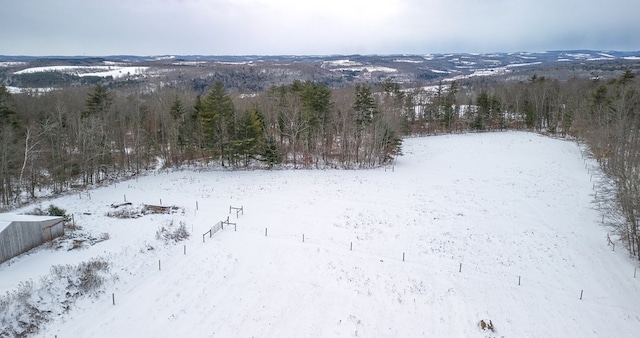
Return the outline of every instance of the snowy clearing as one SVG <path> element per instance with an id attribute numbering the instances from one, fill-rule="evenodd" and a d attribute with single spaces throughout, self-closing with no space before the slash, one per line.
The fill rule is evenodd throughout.
<path id="1" fill-rule="evenodd" d="M 344 60 L 340 60 L 324 61 L 322 64 L 322 68 L 333 67 L 343 67 L 356 66 L 360 66 L 363 64 L 361 63 L 356 61 L 352 61 L 348 59 L 342 59 Z"/>
<path id="2" fill-rule="evenodd" d="M 21 66 L 27 64 L 26 62 L 10 61 L 4 61 L 0 62 L 0 67 L 14 67 Z"/>
<path id="3" fill-rule="evenodd" d="M 109 233 L 109 239 L 79 250 L 40 249 L 0 265 L 0 294 L 13 289 L 22 280 L 38 281 L 55 264 L 75 264 L 97 256 L 108 257 L 119 280 L 110 282 L 101 296 L 78 299 L 75 309 L 54 319 L 39 337 L 309 337 L 635 337 L 640 326 L 640 278 L 634 278 L 635 263 L 620 245 L 613 252 L 606 239 L 608 231 L 591 204 L 594 192 L 588 171 L 577 144 L 528 133 L 508 132 L 405 139 L 404 154 L 393 167 L 365 170 L 181 171 L 161 172 L 111 186 L 43 202 L 43 208 L 52 203 L 74 214 L 75 222 L 92 234 Z M 147 215 L 130 219 L 109 218 L 104 215 L 126 200 L 134 208 L 144 203 L 180 207 L 177 213 Z M 155 238 L 157 229 L 183 223 L 193 233 L 188 240 L 171 245 Z M 210 238 L 203 234 L 226 217 L 237 226 L 228 224 Z M 481 329 L 479 321 L 492 322 L 495 332 Z M 243 213 L 231 210 L 230 206 L 243 208 Z"/>
<path id="4" fill-rule="evenodd" d="M 330 69 L 331 71 L 342 72 L 346 71 L 359 72 L 370 72 L 368 73 L 376 72 L 393 73 L 397 72 L 397 69 L 392 68 L 388 67 L 378 66 L 355 66 L 351 67 L 337 68 Z"/>
<path id="5" fill-rule="evenodd" d="M 120 66 L 110 66 L 57 66 L 35 67 L 25 69 L 15 72 L 16 75 L 29 73 L 46 72 L 59 72 L 76 75 L 82 77 L 87 76 L 108 77 L 119 78 L 127 76 L 132 76 L 144 74 L 150 67 Z"/>
<path id="6" fill-rule="evenodd" d="M 14 94 L 28 93 L 37 94 L 46 93 L 55 90 L 55 88 L 48 87 L 44 88 L 25 88 L 9 86 L 6 86 L 7 89 L 9 93 Z"/>
<path id="7" fill-rule="evenodd" d="M 406 63 L 419 64 L 424 62 L 424 60 L 406 59 L 394 59 L 393 62 L 402 63 Z"/>

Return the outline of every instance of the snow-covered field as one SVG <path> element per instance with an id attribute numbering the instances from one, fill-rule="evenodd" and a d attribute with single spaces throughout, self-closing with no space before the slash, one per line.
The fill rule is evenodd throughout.
<path id="1" fill-rule="evenodd" d="M 51 87 L 41 88 L 23 88 L 10 86 L 6 86 L 8 92 L 12 94 L 31 93 L 39 94 L 49 92 L 55 89 Z"/>
<path id="2" fill-rule="evenodd" d="M 0 265 L 0 293 L 13 289 L 22 279 L 38 280 L 52 265 L 77 263 L 98 256 L 108 257 L 119 280 L 108 283 L 103 295 L 80 299 L 68 314 L 59 315 L 38 337 L 322 337 L 636 337 L 640 329 L 640 278 L 634 278 L 635 263 L 619 244 L 614 252 L 607 244 L 607 228 L 600 224 L 600 216 L 592 204 L 592 182 L 577 144 L 528 133 L 510 132 L 406 139 L 403 153 L 394 167 L 366 170 L 183 171 L 158 173 L 115 185 L 48 201 L 74 214 L 75 222 L 94 234 L 109 233 L 110 239 L 78 251 L 41 249 Z M 123 203 L 125 198 L 136 206 L 144 203 L 180 206 L 185 212 L 126 220 L 105 217 L 112 203 Z M 175 244 L 165 244 L 155 238 L 156 229 L 183 221 L 192 233 L 191 239 Z M 238 226 L 228 225 L 203 243 L 203 233 L 228 216 Z M 496 332 L 482 331 L 479 320 L 492 321 Z M 244 207 L 244 214 L 229 213 L 229 206 Z"/>
<path id="3" fill-rule="evenodd" d="M 149 67 L 121 66 L 106 65 L 104 66 L 56 66 L 36 67 L 28 68 L 15 72 L 16 75 L 22 74 L 44 72 L 59 72 L 76 75 L 80 77 L 92 76 L 101 77 L 108 77 L 119 78 L 127 76 L 135 76 L 144 74 L 148 71 Z"/>

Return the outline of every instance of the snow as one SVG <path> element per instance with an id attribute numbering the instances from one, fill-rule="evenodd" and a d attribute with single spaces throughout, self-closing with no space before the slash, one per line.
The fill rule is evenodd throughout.
<path id="1" fill-rule="evenodd" d="M 336 71 L 340 72 L 345 71 L 368 72 L 376 72 L 393 73 L 397 72 L 397 69 L 388 67 L 371 65 L 364 65 L 360 62 L 354 61 L 347 59 L 324 61 L 321 66 L 324 69 L 328 69 L 331 71 Z M 400 62 L 402 60 L 395 60 L 396 62 Z"/>
<path id="2" fill-rule="evenodd" d="M 111 282 L 100 297 L 80 299 L 70 313 L 58 317 L 37 337 L 175 337 L 354 337 L 635 337 L 640 326 L 640 284 L 634 276 L 635 263 L 620 246 L 613 252 L 605 237 L 610 229 L 600 224 L 600 214 L 592 208 L 593 188 L 587 167 L 596 167 L 591 160 L 583 160 L 578 144 L 522 132 L 454 135 L 405 139 L 404 154 L 393 166 L 370 170 L 312 170 L 232 171 L 205 169 L 198 171 L 157 172 L 131 181 L 47 201 L 67 210 L 86 231 L 110 233 L 110 239 L 82 250 L 62 251 L 39 249 L 0 265 L 0 295 L 16 287 L 20 280 L 38 280 L 55 264 L 72 264 L 100 256 L 108 257 L 119 280 Z M 143 203 L 180 206 L 184 212 L 125 220 L 105 217 L 111 205 L 126 200 L 136 206 Z M 159 226 L 185 222 L 193 237 L 178 244 L 166 244 L 154 238 Z M 229 225 L 204 242 L 202 235 L 227 215 L 237 226 Z M 483 331 L 478 325 L 480 320 L 491 320 L 497 332 Z M 243 207 L 243 214 L 229 213 L 229 206 Z"/>
<path id="3" fill-rule="evenodd" d="M 360 66 L 363 64 L 361 63 L 356 61 L 352 61 L 348 59 L 342 59 L 340 60 L 324 61 L 322 64 L 322 68 L 331 67 L 339 67 L 356 66 Z"/>
<path id="4" fill-rule="evenodd" d="M 254 61 L 234 61 L 236 62 L 228 61 L 217 61 L 214 63 L 222 65 L 254 65 Z M 284 63 L 283 65 L 285 65 Z"/>
<path id="5" fill-rule="evenodd" d="M 425 62 L 423 60 L 405 59 L 394 59 L 393 62 L 402 63 L 408 63 L 417 64 Z"/>
<path id="6" fill-rule="evenodd" d="M 26 62 L 14 61 L 0 61 L 0 67 L 12 67 L 21 66 L 26 64 Z"/>
<path id="7" fill-rule="evenodd" d="M 28 222 L 45 221 L 49 220 L 60 219 L 60 217 L 56 216 L 50 216 L 32 215 L 18 214 L 2 213 L 0 216 L 0 221 L 6 221 L 11 222 L 15 221 L 20 222 Z"/>
<path id="8" fill-rule="evenodd" d="M 13 94 L 17 94 L 22 93 L 23 89 L 23 88 L 16 87 L 12 86 L 6 86 L 7 89 L 9 93 Z"/>
<path id="9" fill-rule="evenodd" d="M 505 66 L 508 68 L 519 67 L 524 67 L 531 66 L 535 65 L 542 64 L 542 62 L 530 62 L 528 63 L 513 63 Z"/>
<path id="10" fill-rule="evenodd" d="M 376 72 L 393 73 L 397 72 L 397 69 L 388 67 L 380 66 L 362 66 L 360 67 L 356 67 L 334 68 L 330 70 L 332 71 L 347 71 L 368 72 Z"/>
<path id="11" fill-rule="evenodd" d="M 174 59 L 177 57 L 173 55 L 164 55 L 162 56 L 156 56 L 155 55 L 154 60 L 158 61 L 165 60 L 169 60 Z"/>
<path id="12" fill-rule="evenodd" d="M 77 74 L 81 77 L 86 76 L 109 77 L 110 76 L 114 78 L 119 78 L 127 76 L 133 76 L 143 74 L 147 71 L 149 67 L 134 67 L 130 66 L 128 67 L 110 67 L 107 69 L 94 72 L 90 72 L 81 74 Z"/>
<path id="13" fill-rule="evenodd" d="M 110 61 L 106 60 L 102 62 L 104 63 L 103 64 L 107 66 L 126 66 L 127 64 L 128 63 L 117 61 Z"/>
<path id="14" fill-rule="evenodd" d="M 61 217 L 51 216 L 22 215 L 14 214 L 10 214 L 2 213 L 0 216 L 0 233 L 8 226 L 13 222 L 35 222 L 46 221 L 56 219 L 62 219 Z"/>
<path id="15" fill-rule="evenodd" d="M 196 66 L 203 65 L 209 63 L 206 61 L 178 61 L 180 62 L 176 62 L 172 63 L 173 65 L 184 66 Z"/>
<path id="16" fill-rule="evenodd" d="M 566 56 L 572 57 L 575 59 L 587 59 L 591 57 L 591 55 L 590 54 L 582 53 L 566 53 Z"/>
<path id="17" fill-rule="evenodd" d="M 464 75 L 460 75 L 453 77 L 447 78 L 442 81 L 450 82 L 475 77 L 482 77 L 487 76 L 502 75 L 511 72 L 507 67 L 497 67 L 495 68 L 474 69 L 472 73 Z M 456 68 L 467 68 L 464 66 L 456 66 Z"/>
<path id="18" fill-rule="evenodd" d="M 45 66 L 43 67 L 33 67 L 14 72 L 15 75 L 40 72 L 53 72 L 57 71 L 62 72 L 73 72 L 80 69 L 85 69 L 89 67 L 83 66 Z M 102 68 L 107 66 L 95 66 L 94 68 Z"/>
<path id="19" fill-rule="evenodd" d="M 150 68 L 148 67 L 126 66 L 108 66 L 56 66 L 34 67 L 21 70 L 14 73 L 16 75 L 29 73 L 44 72 L 60 72 L 77 75 L 81 77 L 88 76 L 109 77 L 118 78 L 143 74 Z"/>
<path id="20" fill-rule="evenodd" d="M 6 86 L 7 90 L 12 94 L 30 93 L 35 94 L 40 94 L 49 92 L 54 90 L 56 89 L 51 87 L 33 88 L 29 87 L 25 88 L 9 86 Z"/>
<path id="21" fill-rule="evenodd" d="M 12 222 L 13 221 L 0 220 L 0 232 L 4 231 Z"/>

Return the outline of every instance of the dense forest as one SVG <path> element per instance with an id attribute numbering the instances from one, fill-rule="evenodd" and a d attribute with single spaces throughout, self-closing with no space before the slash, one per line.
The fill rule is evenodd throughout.
<path id="1" fill-rule="evenodd" d="M 443 82 L 433 86 L 404 86 L 388 81 L 377 85 L 361 84 L 351 87 L 331 88 L 325 84 L 309 81 L 295 81 L 252 94 L 242 94 L 227 90 L 222 82 L 211 83 L 201 94 L 192 90 L 167 88 L 152 91 L 101 84 L 63 88 L 44 93 L 10 94 L 4 84 L 0 86 L 0 208 L 7 209 L 32 200 L 44 192 L 57 194 L 135 175 L 150 169 L 191 167 L 246 168 L 366 168 L 391 164 L 402 151 L 402 136 L 412 135 L 511 130 L 531 130 L 559 137 L 571 137 L 586 144 L 608 178 L 597 196 L 626 243 L 632 255 L 640 256 L 640 236 L 638 229 L 640 210 L 640 84 L 630 70 L 615 79 L 575 78 L 562 81 L 535 75 L 524 81 L 489 80 L 485 79 Z"/>

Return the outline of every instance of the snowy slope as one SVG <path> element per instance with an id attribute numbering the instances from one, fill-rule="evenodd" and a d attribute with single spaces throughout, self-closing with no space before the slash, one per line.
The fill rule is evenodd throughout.
<path id="1" fill-rule="evenodd" d="M 142 74 L 148 71 L 149 67 L 123 66 L 112 66 L 114 65 L 102 66 L 97 65 L 95 66 L 55 66 L 33 67 L 14 72 L 15 75 L 44 72 L 60 72 L 75 75 L 82 77 L 88 76 L 120 78 L 127 76 L 134 76 Z"/>
<path id="2" fill-rule="evenodd" d="M 109 232 L 110 239 L 83 250 L 64 251 L 40 250 L 0 265 L 0 294 L 15 287 L 19 281 L 30 278 L 35 281 L 54 264 L 79 262 L 98 255 L 109 257 L 119 280 L 109 284 L 101 297 L 81 299 L 69 314 L 57 317 L 39 337 L 397 337 L 635 337 L 640 329 L 640 279 L 634 279 L 634 263 L 620 246 L 613 252 L 605 239 L 609 230 L 600 224 L 600 215 L 592 208 L 592 184 L 577 144 L 528 133 L 509 132 L 406 139 L 403 155 L 393 168 L 362 171 L 324 170 L 162 172 L 79 195 L 71 195 L 50 201 L 74 214 L 76 222 L 95 234 Z M 185 212 L 126 220 L 105 217 L 112 203 L 122 203 L 125 198 L 136 205 L 143 203 L 182 206 Z M 171 222 L 184 222 L 193 233 L 187 242 L 166 245 L 155 239 L 156 229 Z M 203 243 L 202 236 L 212 225 L 228 216 L 238 227 L 228 226 Z M 491 320 L 497 332 L 483 331 L 478 327 L 479 320 Z M 244 214 L 229 213 L 229 206 L 244 206 Z"/>

